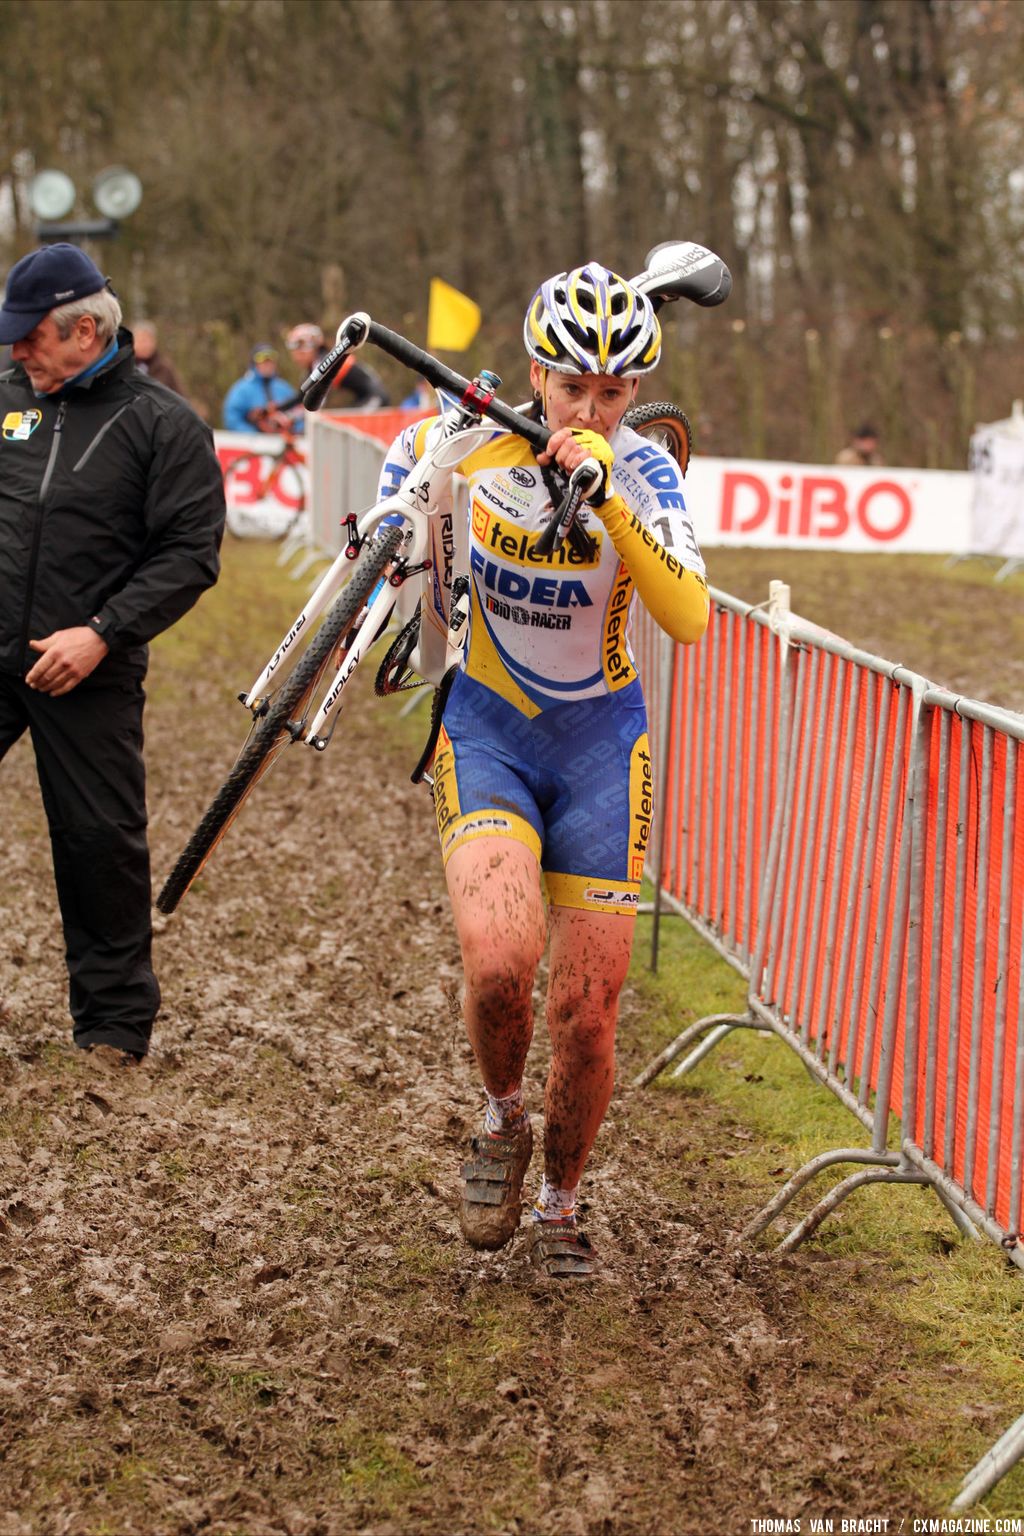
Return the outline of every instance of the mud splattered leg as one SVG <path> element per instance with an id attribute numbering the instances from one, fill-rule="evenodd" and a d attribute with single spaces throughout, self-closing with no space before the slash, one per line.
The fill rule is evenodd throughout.
<path id="1" fill-rule="evenodd" d="M 627 973 L 635 925 L 634 916 L 594 913 L 561 907 L 551 908 L 551 947 L 547 1015 L 552 1051 L 545 1101 L 545 1175 L 551 1185 L 571 1190 L 578 1183 L 613 1093 L 615 1064 L 615 1038 L 619 995 Z"/>
<path id="2" fill-rule="evenodd" d="M 532 988 L 545 941 L 546 925 L 538 862 L 530 850 L 508 838 L 478 838 L 456 850 L 448 862 L 446 875 L 465 973 L 465 1014 L 467 1030 L 486 1087 L 496 1098 L 510 1094 L 521 1081 L 533 1030 Z"/>

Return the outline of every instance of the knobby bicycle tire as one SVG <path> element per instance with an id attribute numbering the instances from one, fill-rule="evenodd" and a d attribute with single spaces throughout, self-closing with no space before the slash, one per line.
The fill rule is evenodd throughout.
<path id="1" fill-rule="evenodd" d="M 623 416 L 623 423 L 661 446 L 675 458 L 685 476 L 692 450 L 692 430 L 686 414 L 673 404 L 666 402 L 652 402 L 648 404 L 631 407 Z"/>
<path id="2" fill-rule="evenodd" d="M 295 739 L 289 725 L 301 716 L 338 647 L 355 626 L 369 598 L 395 556 L 404 535 L 402 527 L 389 527 L 363 549 L 347 582 L 305 652 L 273 698 L 266 714 L 256 723 L 235 764 L 169 874 L 156 902 L 159 912 L 173 912 L 258 783 L 284 747 Z"/>

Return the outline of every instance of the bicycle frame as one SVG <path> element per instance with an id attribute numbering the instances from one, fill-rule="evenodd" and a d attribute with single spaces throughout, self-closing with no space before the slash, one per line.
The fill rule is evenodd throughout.
<path id="1" fill-rule="evenodd" d="M 239 698 L 256 717 L 263 712 L 268 688 L 300 637 L 307 633 L 333 600 L 351 561 L 382 525 L 401 521 L 406 526 L 399 559 L 389 579 L 380 584 L 324 698 L 308 728 L 297 738 L 322 751 L 328 743 L 333 719 L 346 686 L 358 664 L 385 629 L 395 608 L 403 619 L 412 616 L 418 601 L 420 614 L 419 638 L 408 660 L 410 670 L 436 685 L 460 654 L 462 637 L 451 636 L 449 606 L 453 574 L 460 561 L 466 563 L 465 533 L 453 516 L 451 485 L 457 464 L 478 444 L 495 434 L 495 424 L 483 421 L 452 428 L 453 412 L 443 415 L 430 430 L 432 438 L 420 460 L 396 492 L 356 517 L 347 546 L 326 572 L 248 692 Z"/>
<path id="2" fill-rule="evenodd" d="M 314 411 L 322 404 L 343 361 L 369 341 L 426 378 L 437 389 L 452 394 L 457 404 L 442 414 L 427 449 L 397 492 L 359 517 L 347 547 L 327 572 L 243 701 L 255 716 L 263 711 L 265 689 L 303 630 L 320 616 L 336 590 L 347 561 L 357 555 L 366 539 L 388 519 L 400 519 L 408 526 L 402 553 L 387 582 L 371 597 L 367 613 L 345 651 L 337 674 L 308 729 L 293 736 L 322 751 L 330 737 L 324 731 L 358 662 L 387 625 L 397 601 L 390 590 L 432 570 L 441 578 L 416 584 L 420 607 L 419 637 L 408 659 L 408 668 L 436 685 L 458 656 L 463 636 L 452 637 L 448 611 L 454 565 L 468 563 L 458 536 L 466 537 L 461 520 L 452 516 L 451 483 L 455 467 L 478 440 L 493 435 L 496 427 L 481 420 L 484 415 L 522 435 L 536 449 L 544 450 L 550 433 L 495 398 L 496 376 L 484 373 L 470 383 L 400 336 L 358 311 L 340 324 L 333 349 L 323 357 L 299 389 L 307 410 Z M 728 268 L 710 250 L 691 242 L 667 242 L 648 252 L 646 269 L 631 281 L 649 296 L 654 309 L 683 296 L 705 307 L 722 303 L 732 287 Z M 595 460 L 589 459 L 568 477 L 565 496 L 537 545 L 540 553 L 549 554 L 570 532 L 580 505 L 602 472 Z M 441 510 L 449 539 L 431 538 Z M 415 605 L 403 600 L 398 610 L 410 618 Z"/>

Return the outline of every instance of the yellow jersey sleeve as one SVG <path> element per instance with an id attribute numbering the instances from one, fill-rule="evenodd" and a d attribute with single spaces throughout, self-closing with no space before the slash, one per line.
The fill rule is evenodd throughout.
<path id="1" fill-rule="evenodd" d="M 688 569 L 659 542 L 630 509 L 621 495 L 613 494 L 605 503 L 594 509 L 602 521 L 619 556 L 629 572 L 638 595 L 659 626 L 677 642 L 688 644 L 698 641 L 706 630 L 709 617 L 709 600 L 706 582 L 700 574 Z"/>

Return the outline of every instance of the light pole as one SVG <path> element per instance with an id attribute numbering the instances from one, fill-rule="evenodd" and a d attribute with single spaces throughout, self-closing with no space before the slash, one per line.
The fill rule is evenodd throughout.
<path id="1" fill-rule="evenodd" d="M 55 169 L 44 169 L 34 177 L 28 188 L 29 204 L 38 221 L 35 232 L 38 240 L 43 244 L 64 240 L 117 238 L 121 220 L 131 215 L 138 207 L 142 197 L 142 183 L 136 175 L 125 167 L 113 166 L 102 170 L 93 180 L 92 199 L 102 219 L 66 219 L 75 206 L 77 195 L 74 183 L 65 172 Z"/>

